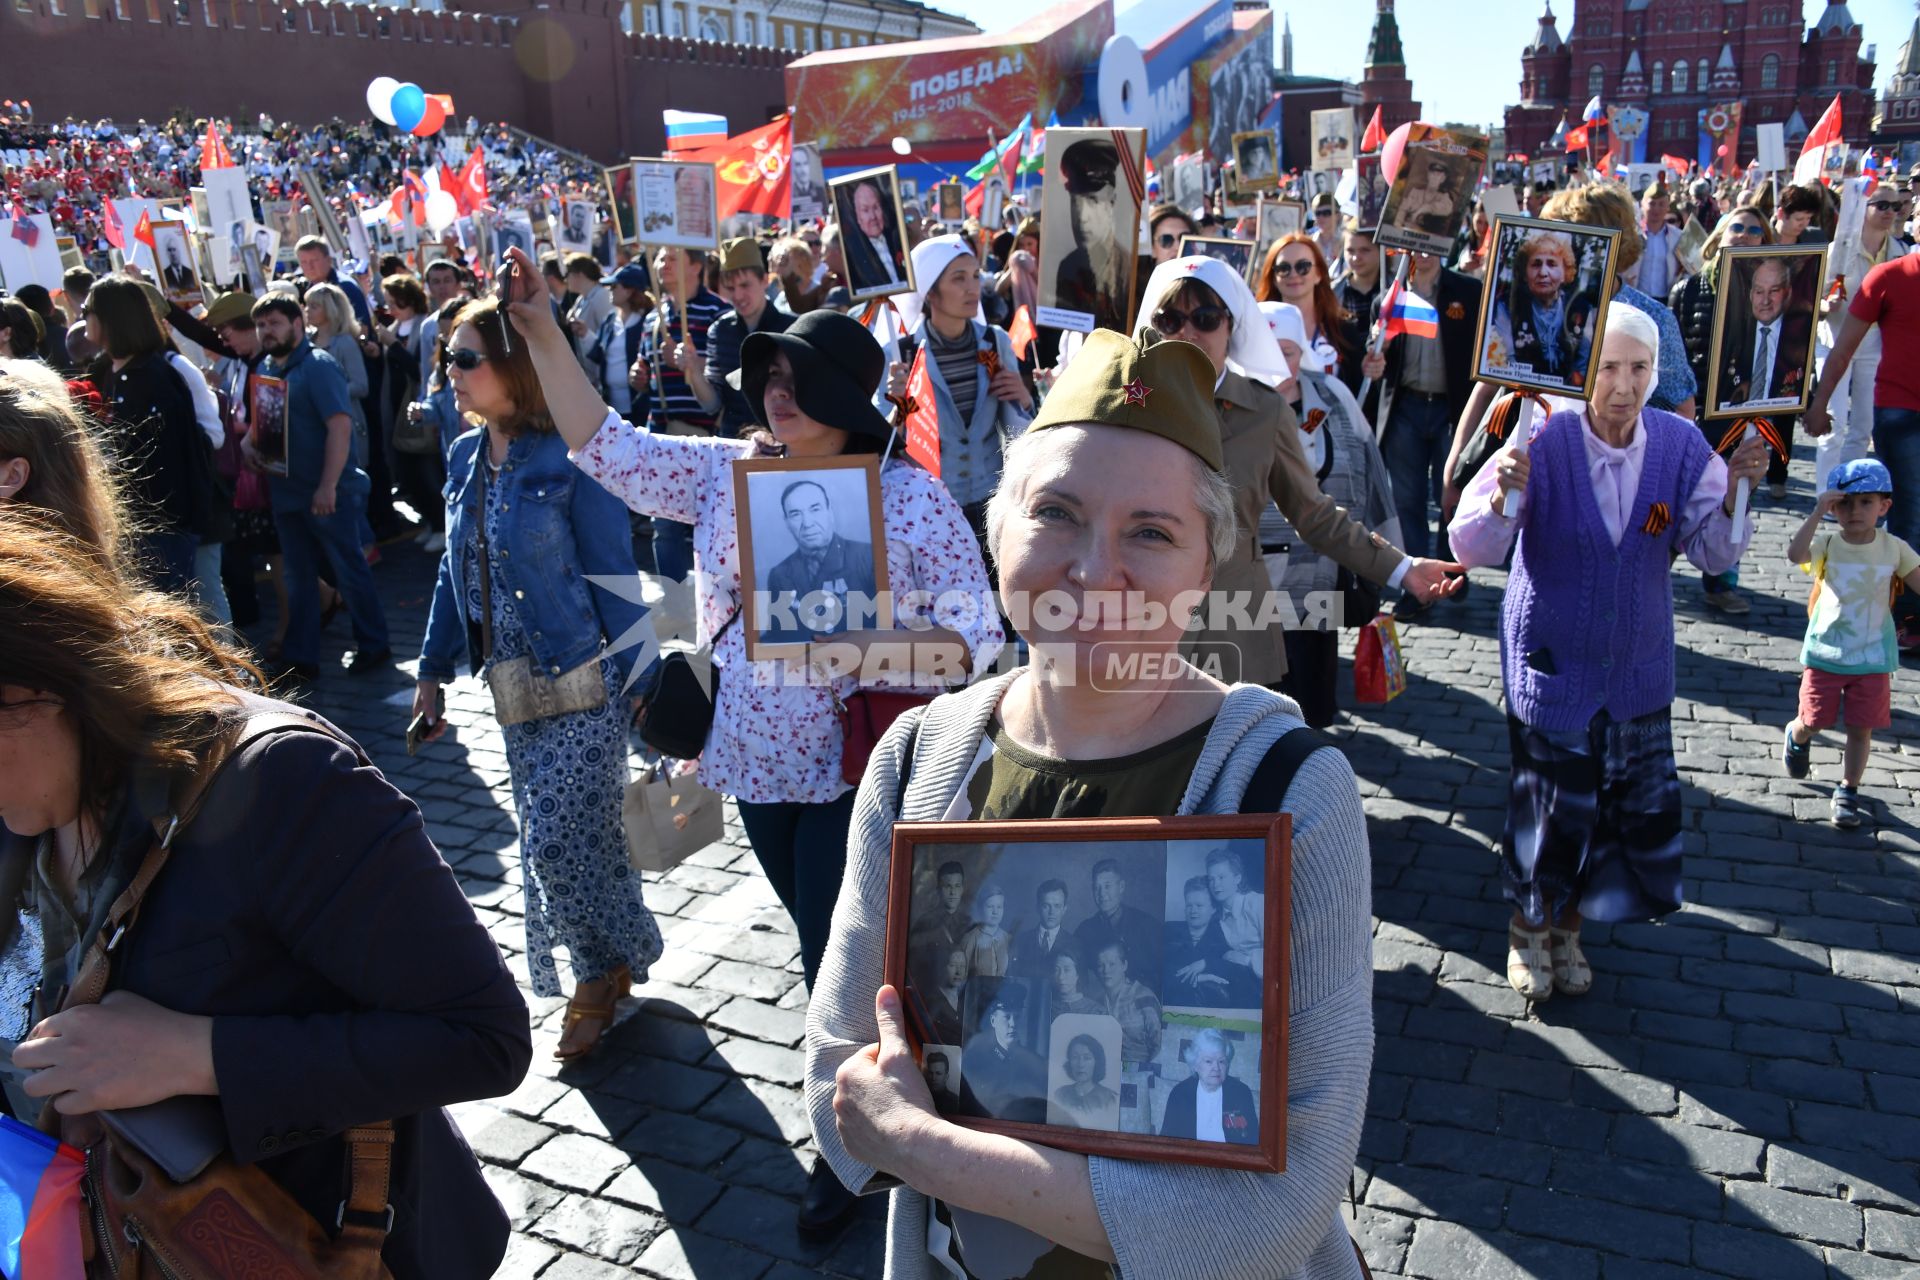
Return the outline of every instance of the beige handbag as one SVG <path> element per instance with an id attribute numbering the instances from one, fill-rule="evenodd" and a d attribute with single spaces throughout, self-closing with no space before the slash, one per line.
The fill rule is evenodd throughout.
<path id="1" fill-rule="evenodd" d="M 671 869 L 702 848 L 721 840 L 724 834 L 723 797 L 698 782 L 692 775 L 674 779 L 652 765 L 627 784 L 623 797 L 622 814 L 630 864 L 637 871 L 660 873 Z"/>
<path id="2" fill-rule="evenodd" d="M 475 459 L 479 485 L 477 525 L 481 602 L 482 658 L 486 682 L 493 696 L 495 718 L 500 725 L 508 726 L 563 714 L 591 710 L 605 704 L 608 696 L 597 656 L 551 679 L 536 670 L 531 654 L 496 664 L 492 663 L 492 602 L 490 550 L 486 531 L 487 511 L 487 458 L 477 452 Z"/>

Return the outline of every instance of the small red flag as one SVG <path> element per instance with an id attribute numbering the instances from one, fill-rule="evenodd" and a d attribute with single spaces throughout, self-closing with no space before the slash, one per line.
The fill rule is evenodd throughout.
<path id="1" fill-rule="evenodd" d="M 1376 108 L 1363 134 L 1360 148 L 1362 153 L 1378 152 L 1385 144 L 1387 134 L 1384 128 L 1382 106 L 1376 104 Z"/>
<path id="2" fill-rule="evenodd" d="M 226 145 L 217 132 L 215 124 L 210 120 L 208 126 L 202 153 L 201 167 L 203 171 L 236 167 Z"/>
<path id="3" fill-rule="evenodd" d="M 134 239 L 144 244 L 152 251 L 156 248 L 151 225 L 150 211 L 143 209 L 134 231 Z"/>
<path id="4" fill-rule="evenodd" d="M 1565 139 L 1565 147 L 1567 151 L 1581 150 L 1588 146 L 1588 128 L 1583 125 L 1568 130 Z"/>
<path id="5" fill-rule="evenodd" d="M 461 201 L 461 211 L 466 214 L 476 210 L 492 208 L 489 196 L 483 153 L 477 145 L 459 174 L 456 189 L 456 199 Z"/>
<path id="6" fill-rule="evenodd" d="M 905 410 L 903 427 L 906 453 L 936 478 L 941 476 L 940 433 L 937 401 L 926 366 L 925 348 L 924 344 L 916 354 L 908 379 L 903 406 Z"/>
<path id="7" fill-rule="evenodd" d="M 109 198 L 105 202 L 103 231 L 109 244 L 125 253 L 126 243 L 124 228 L 113 201 Z"/>
<path id="8" fill-rule="evenodd" d="M 1023 360 L 1027 358 L 1029 350 L 1037 335 L 1033 319 L 1028 308 L 1023 305 L 1018 308 L 1009 328 L 1008 333 L 1012 348 L 1016 355 Z"/>

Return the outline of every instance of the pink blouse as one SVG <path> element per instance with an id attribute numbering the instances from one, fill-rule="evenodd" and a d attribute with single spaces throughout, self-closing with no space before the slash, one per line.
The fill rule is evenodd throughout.
<path id="1" fill-rule="evenodd" d="M 636 512 L 692 525 L 697 642 L 713 646 L 713 661 L 721 674 L 714 723 L 698 772 L 705 786 L 750 803 L 829 803 L 850 788 L 841 775 L 842 734 L 826 681 L 808 678 L 803 661 L 747 660 L 741 624 L 726 625 L 742 599 L 732 462 L 756 454 L 749 441 L 659 434 L 637 429 L 612 410 L 588 444 L 570 455 L 575 465 Z M 888 575 L 899 627 L 940 625 L 963 638 L 976 675 L 997 659 L 1005 639 L 994 607 L 982 607 L 991 590 L 980 549 L 958 506 L 937 479 L 897 456 L 882 468 L 881 483 Z M 832 692 L 843 699 L 860 686 L 857 676 L 835 679 Z"/>

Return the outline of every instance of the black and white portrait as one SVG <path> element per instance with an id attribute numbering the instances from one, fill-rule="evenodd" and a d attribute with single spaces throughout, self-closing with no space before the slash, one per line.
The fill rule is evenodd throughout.
<path id="1" fill-rule="evenodd" d="M 936 1109 L 944 1115 L 959 1114 L 961 1107 L 961 1089 L 964 1078 L 964 1052 L 961 1043 L 929 1043 L 924 1045 L 921 1057 L 922 1072 Z"/>
<path id="2" fill-rule="evenodd" d="M 1708 416 L 1729 416 L 1773 412 L 1801 412 L 1812 390 L 1816 319 L 1825 254 L 1819 246 L 1758 247 L 1722 251 L 1717 315 L 1709 361 Z"/>
<path id="3" fill-rule="evenodd" d="M 592 201 L 581 199 L 563 200 L 562 216 L 556 229 L 556 249 L 564 253 L 590 253 L 593 247 L 596 210 Z"/>
<path id="4" fill-rule="evenodd" d="M 194 255 L 185 223 L 169 221 L 151 223 L 153 244 L 157 267 L 156 280 L 169 301 L 189 308 L 203 302 L 201 286 L 194 264 Z"/>
<path id="5" fill-rule="evenodd" d="M 1271 191 L 1279 186 L 1279 173 L 1274 135 L 1270 129 L 1235 134 L 1233 152 L 1238 188 L 1243 192 Z"/>
<path id="6" fill-rule="evenodd" d="M 1354 165 L 1356 188 L 1355 194 L 1358 226 L 1371 233 L 1378 226 L 1389 191 L 1389 185 L 1385 179 L 1378 155 L 1362 155 L 1355 158 Z"/>
<path id="7" fill-rule="evenodd" d="M 1125 332 L 1130 319 L 1138 257 L 1139 206 L 1144 190 L 1143 172 L 1145 133 L 1144 129 L 1049 129 L 1046 135 L 1047 173 L 1060 175 L 1044 184 L 1038 318 L 1040 324 L 1085 331 L 1103 327 Z"/>
<path id="8" fill-rule="evenodd" d="M 824 168 L 817 143 L 801 143 L 793 146 L 790 162 L 790 221 L 797 224 L 803 221 L 824 218 L 827 214 L 827 190 Z"/>
<path id="9" fill-rule="evenodd" d="M 1410 129 L 1400 167 L 1390 187 L 1376 238 L 1382 246 L 1443 255 L 1452 252 L 1453 242 L 1465 218 L 1486 157 L 1486 139 L 1481 135 L 1416 122 Z"/>
<path id="10" fill-rule="evenodd" d="M 524 210 L 508 210 L 495 217 L 492 229 L 495 241 L 495 259 L 502 258 L 510 248 L 519 248 L 532 260 L 537 261 L 535 236 L 530 215 Z"/>
<path id="11" fill-rule="evenodd" d="M 1355 149 L 1355 116 L 1352 107 L 1341 107 L 1313 111 L 1310 116 L 1311 168 L 1325 170 L 1343 170 L 1352 166 Z"/>
<path id="12" fill-rule="evenodd" d="M 1004 226 L 1007 195 L 1006 183 L 997 168 L 984 179 L 979 219 L 981 226 L 990 231 L 998 231 Z"/>
<path id="13" fill-rule="evenodd" d="M 1120 1025 L 1112 1016 L 1101 1013 L 1066 1014 L 1052 1020 L 1049 1029 L 1049 1071 L 1046 1120 L 1050 1124 L 1111 1131 L 1120 1128 Z"/>
<path id="14" fill-rule="evenodd" d="M 1237 274 L 1246 279 L 1256 260 L 1254 254 L 1255 244 L 1251 241 L 1222 237 L 1184 236 L 1179 247 L 1180 256 L 1202 255 L 1214 258 L 1227 264 Z"/>
<path id="15" fill-rule="evenodd" d="M 831 459 L 757 460 L 736 464 L 736 497 L 743 568 L 752 586 L 743 614 L 750 658 L 798 656 L 815 637 L 891 624 L 891 610 L 883 614 L 882 586 L 886 582 L 885 545 L 880 511 L 877 458 L 863 456 Z"/>
<path id="16" fill-rule="evenodd" d="M 901 192 L 894 166 L 882 167 L 836 179 L 830 184 L 835 220 L 841 231 L 841 243 L 853 298 L 858 300 L 912 291 L 913 283 L 905 236 L 905 216 L 901 206 Z"/>
<path id="17" fill-rule="evenodd" d="M 1482 380 L 1583 399 L 1588 395 L 1605 301 L 1611 296 L 1617 231 L 1522 218 L 1496 218 L 1473 374 Z"/>
<path id="18" fill-rule="evenodd" d="M 1206 166 L 1203 157 L 1184 157 L 1175 161 L 1171 169 L 1170 182 L 1173 202 L 1190 215 L 1205 205 L 1207 196 Z"/>
<path id="19" fill-rule="evenodd" d="M 1161 989 L 1167 1007 L 1200 1011 L 1235 1009 L 1257 1019 L 1262 997 L 1266 910 L 1264 892 L 1264 848 L 1258 840 L 1169 841 Z"/>

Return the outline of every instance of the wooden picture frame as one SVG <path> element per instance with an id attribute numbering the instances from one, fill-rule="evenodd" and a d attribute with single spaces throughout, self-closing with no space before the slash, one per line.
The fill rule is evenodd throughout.
<path id="1" fill-rule="evenodd" d="M 196 263 L 192 236 L 185 220 L 151 221 L 155 262 L 154 281 L 168 301 L 188 309 L 201 304 L 206 297 L 200 271 Z"/>
<path id="2" fill-rule="evenodd" d="M 884 976 L 900 993 L 910 1041 L 925 1071 L 936 1056 L 946 1061 L 945 1088 L 935 1090 L 936 1109 L 955 1124 L 1087 1154 L 1283 1173 L 1286 1157 L 1291 817 L 1271 814 L 894 824 Z M 1223 1079 L 1218 1136 L 1201 1137 L 1198 1073 L 1205 1054 Z M 1252 951 L 1229 951 L 1223 906 L 1239 908 L 1233 938 Z M 1075 1065 L 1069 1055 L 1085 1040 L 1093 1048 Z"/>
<path id="3" fill-rule="evenodd" d="M 256 372 L 248 374 L 247 386 L 249 438 L 263 468 L 272 475 L 288 476 L 288 420 L 290 389 L 286 379 Z"/>
<path id="4" fill-rule="evenodd" d="M 840 230 L 840 243 L 847 270 L 849 292 L 854 302 L 916 291 L 911 258 L 907 244 L 904 202 L 897 166 L 889 165 L 863 170 L 827 181 L 828 200 L 833 220 Z M 886 261 L 872 244 L 876 238 L 886 247 Z M 862 189 L 872 191 L 873 197 L 862 198 Z"/>
<path id="5" fill-rule="evenodd" d="M 804 658 L 814 636 L 893 625 L 878 456 L 846 455 L 829 457 L 739 459 L 733 465 L 734 496 L 743 593 L 741 621 L 748 660 Z M 801 579 L 810 570 L 820 575 L 810 582 Z"/>
<path id="6" fill-rule="evenodd" d="M 1140 254 L 1138 229 L 1145 188 L 1144 178 L 1146 131 L 1142 128 L 1048 128 L 1045 136 L 1047 181 L 1042 185 L 1038 296 L 1034 319 L 1039 325 L 1084 332 L 1103 327 L 1124 333 L 1131 332 Z M 1084 201 L 1087 207 L 1075 214 L 1075 201 Z"/>
<path id="7" fill-rule="evenodd" d="M 1592 378 L 1600 353 L 1600 342 L 1617 272 L 1620 231 L 1578 224 L 1501 216 L 1494 219 L 1482 298 L 1476 324 L 1472 377 L 1495 385 L 1583 400 L 1590 399 Z M 1547 296 L 1532 289 L 1527 265 L 1542 254 L 1558 257 L 1556 296 L 1563 310 L 1558 340 L 1543 345 L 1531 317 L 1537 300 Z"/>
<path id="8" fill-rule="evenodd" d="M 632 161 L 634 208 L 634 227 L 642 244 L 717 252 L 720 245 L 720 222 L 717 205 L 717 179 L 714 163 L 660 158 L 640 158 Z"/>
<path id="9" fill-rule="evenodd" d="M 1816 380 L 1814 358 L 1828 246 L 1762 246 L 1722 249 L 1701 416 L 1706 419 L 1798 414 L 1805 411 Z M 1751 395 L 1752 366 L 1759 357 L 1757 326 L 1766 307 L 1777 307 L 1769 336 L 1768 395 Z"/>
<path id="10" fill-rule="evenodd" d="M 638 243 L 637 224 L 634 220 L 633 187 L 633 159 L 626 164 L 604 167 L 602 174 L 614 235 L 620 244 Z"/>
<path id="11" fill-rule="evenodd" d="M 1278 190 L 1281 180 L 1277 140 L 1272 129 L 1236 132 L 1231 136 L 1236 189 L 1243 195 Z"/>
<path id="12" fill-rule="evenodd" d="M 1448 257 L 1467 214 L 1486 158 L 1487 139 L 1484 135 L 1416 122 L 1411 126 L 1399 168 L 1390 187 L 1375 238 L 1379 246 Z"/>
<path id="13" fill-rule="evenodd" d="M 1181 237 L 1177 256 L 1203 255 L 1223 262 L 1244 280 L 1259 267 L 1254 242 L 1230 237 L 1188 236 Z"/>

